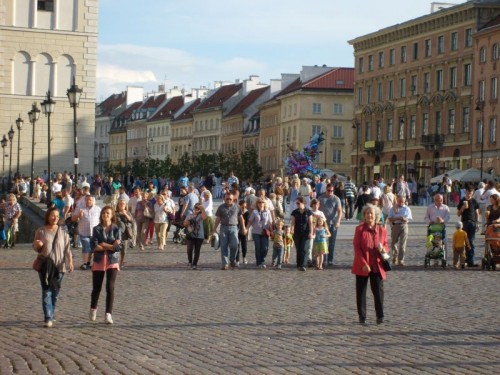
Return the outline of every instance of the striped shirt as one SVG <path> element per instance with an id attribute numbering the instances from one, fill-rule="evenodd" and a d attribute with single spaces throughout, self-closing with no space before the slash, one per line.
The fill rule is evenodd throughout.
<path id="1" fill-rule="evenodd" d="M 354 198 L 355 196 L 356 188 L 355 184 L 350 181 L 346 181 L 348 182 L 345 182 L 344 187 L 346 197 L 349 197 Z"/>

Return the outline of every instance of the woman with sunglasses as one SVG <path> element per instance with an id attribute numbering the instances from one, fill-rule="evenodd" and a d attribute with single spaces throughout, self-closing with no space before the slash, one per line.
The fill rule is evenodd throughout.
<path id="1" fill-rule="evenodd" d="M 201 247 L 203 243 L 204 239 L 204 229 L 203 222 L 207 217 L 204 207 L 201 203 L 195 204 L 193 212 L 187 216 L 183 224 L 189 234 L 187 236 L 187 247 L 188 265 L 192 270 L 196 270 L 200 254 Z"/>

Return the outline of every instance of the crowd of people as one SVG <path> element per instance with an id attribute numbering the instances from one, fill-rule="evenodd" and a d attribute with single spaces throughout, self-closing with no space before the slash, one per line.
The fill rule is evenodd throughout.
<path id="1" fill-rule="evenodd" d="M 118 270 L 125 268 L 127 251 L 136 247 L 141 251 L 153 245 L 155 234 L 157 251 L 168 250 L 167 237 L 170 232 L 185 239 L 188 268 L 198 270 L 202 246 L 218 235 L 221 251 L 221 270 L 235 269 L 249 263 L 248 238 L 253 239 L 255 266 L 260 269 L 272 268 L 278 270 L 291 261 L 290 254 L 294 247 L 296 254 L 295 265 L 300 272 L 312 268 L 318 270 L 333 266 L 337 234 L 343 221 L 359 220 L 353 241 L 354 255 L 352 271 L 356 276 L 356 292 L 360 324 L 366 322 L 366 287 L 369 279 L 376 303 L 377 324 L 383 323 L 383 283 L 385 272 L 381 266 L 380 246 L 387 253 L 391 252 L 393 265 L 404 266 L 409 223 L 412 219 L 411 204 L 420 201 L 413 194 L 413 187 L 401 176 L 386 184 L 381 178 L 357 187 L 350 177 L 344 178 L 334 175 L 331 179 L 318 176 L 311 179 L 295 175 L 283 178 L 272 176 L 257 185 L 246 184 L 244 188 L 232 171 L 220 184 L 223 203 L 214 211 L 214 177 L 190 178 L 186 173 L 176 181 L 153 178 L 146 183 L 130 175 L 104 178 L 81 176 L 74 182 L 68 173 L 57 173 L 52 181 L 52 202 L 47 202 L 43 183 L 34 189 L 32 198 L 48 204 L 45 226 L 37 231 L 32 247 L 54 263 L 40 274 L 43 293 L 43 307 L 46 327 L 52 326 L 58 291 L 65 271 L 74 269 L 70 247 L 81 248 L 82 260 L 80 270 L 92 270 L 92 288 L 89 319 L 96 320 L 98 302 L 103 282 L 106 277 L 105 322 L 112 324 L 114 286 Z M 457 252 L 453 265 L 457 268 L 474 267 L 475 235 L 480 222 L 500 225 L 500 196 L 493 182 L 464 189 L 463 196 L 456 204 L 461 223 L 459 230 L 467 234 L 453 240 L 453 250 Z M 447 223 L 450 219 L 450 206 L 445 204 L 452 201 L 452 190 L 437 188 L 425 216 L 426 223 Z M 21 210 L 16 198 L 29 188 L 16 184 L 3 205 L 6 213 L 5 226 L 12 237 L 19 229 L 17 223 Z M 391 242 L 387 240 L 387 230 L 391 230 Z M 95 200 L 103 200 L 102 210 Z M 267 256 L 272 245 L 272 257 Z"/>

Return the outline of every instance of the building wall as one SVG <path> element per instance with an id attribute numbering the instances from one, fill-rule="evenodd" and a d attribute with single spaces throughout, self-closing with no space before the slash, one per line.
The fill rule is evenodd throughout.
<path id="1" fill-rule="evenodd" d="M 222 110 L 218 107 L 212 110 L 208 110 L 200 112 L 195 112 L 193 115 L 193 119 L 192 140 L 194 145 L 193 152 L 195 155 L 206 154 L 214 154 L 220 152 L 221 136 Z"/>
<path id="2" fill-rule="evenodd" d="M 66 91 L 71 85 L 73 75 L 83 92 L 77 112 L 77 128 L 79 163 L 78 171 L 82 173 L 92 173 L 94 169 L 95 91 L 96 69 L 98 1 L 85 1 L 73 2 L 55 1 L 55 12 L 36 11 L 36 0 L 9 1 L 0 0 L 0 37 L 1 41 L 0 60 L 0 132 L 6 134 L 19 116 L 25 121 L 20 140 L 20 172 L 29 176 L 31 161 L 32 130 L 27 113 L 31 108 L 33 102 L 39 103 L 45 99 L 45 94 L 49 89 L 56 104 L 55 111 L 51 116 L 51 171 L 73 171 L 73 143 L 74 139 L 73 126 L 73 111 L 66 96 Z M 47 169 L 47 146 L 48 142 L 47 127 L 47 119 L 42 115 L 35 126 L 35 139 L 34 172 L 35 176 Z M 17 161 L 17 128 L 12 155 Z"/>

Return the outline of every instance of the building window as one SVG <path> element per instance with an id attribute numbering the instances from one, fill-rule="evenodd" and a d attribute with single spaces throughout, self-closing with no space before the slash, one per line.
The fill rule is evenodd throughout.
<path id="1" fill-rule="evenodd" d="M 437 70 L 436 73 L 436 90 L 439 91 L 443 90 L 443 71 L 441 70 Z"/>
<path id="2" fill-rule="evenodd" d="M 451 35 L 451 46 L 450 46 L 452 51 L 454 51 L 458 50 L 458 33 L 456 32 L 452 32 Z"/>
<path id="3" fill-rule="evenodd" d="M 368 71 L 373 71 L 373 55 L 369 55 L 368 58 Z"/>
<path id="4" fill-rule="evenodd" d="M 424 93 L 430 93 L 430 74 L 431 73 L 427 72 L 425 74 L 424 72 L 423 79 Z"/>
<path id="5" fill-rule="evenodd" d="M 342 126 L 341 126 L 335 125 L 337 126 L 333 126 L 333 138 L 338 138 L 336 139 L 343 138 L 343 130 Z"/>
<path id="6" fill-rule="evenodd" d="M 379 52 L 378 55 L 378 67 L 380 68 L 384 68 L 384 52 Z"/>
<path id="7" fill-rule="evenodd" d="M 410 88 L 411 92 L 411 95 L 414 96 L 417 94 L 417 89 L 418 79 L 417 75 L 413 75 L 412 77 L 411 75 L 411 84 Z"/>
<path id="8" fill-rule="evenodd" d="M 429 133 L 429 114 L 427 113 L 423 113 L 422 116 L 422 134 L 424 135 L 428 135 Z"/>
<path id="9" fill-rule="evenodd" d="M 478 93 L 478 97 L 480 101 L 484 101 L 485 99 L 485 82 L 484 80 L 480 80 L 479 83 L 479 88 L 478 86 L 479 91 Z"/>
<path id="10" fill-rule="evenodd" d="M 413 43 L 413 60 L 417 60 L 418 58 L 418 42 L 414 42 L 416 43 Z"/>
<path id="11" fill-rule="evenodd" d="M 448 134 L 455 134 L 455 110 L 453 109 L 449 109 L 448 114 Z"/>
<path id="12" fill-rule="evenodd" d="M 483 123 L 481 119 L 477 121 L 477 143 L 482 143 L 483 141 L 482 142 L 483 129 L 482 131 Z"/>
<path id="13" fill-rule="evenodd" d="M 498 79 L 499 78 L 495 77 L 491 79 L 491 99 L 493 100 L 497 100 L 498 98 Z"/>
<path id="14" fill-rule="evenodd" d="M 319 125 L 312 125 L 312 136 L 313 136 L 317 134 L 321 134 L 322 130 L 322 127 Z"/>
<path id="15" fill-rule="evenodd" d="M 441 111 L 436 111 L 435 114 L 435 134 L 441 134 L 442 132 L 442 115 Z"/>
<path id="16" fill-rule="evenodd" d="M 392 141 L 393 139 L 393 121 L 392 119 L 388 119 L 387 122 L 387 141 Z"/>
<path id="17" fill-rule="evenodd" d="M 492 59 L 494 60 L 498 60 L 499 58 L 499 45 L 500 44 L 496 43 L 492 46 Z"/>
<path id="18" fill-rule="evenodd" d="M 473 29 L 469 28 L 465 30 L 465 47 L 471 47 L 472 45 L 472 30 Z"/>
<path id="19" fill-rule="evenodd" d="M 409 139 L 416 139 L 416 115 L 411 115 L 410 118 Z"/>
<path id="20" fill-rule="evenodd" d="M 404 78 L 400 78 L 399 83 L 399 97 L 402 98 L 406 97 L 406 79 Z"/>
<path id="21" fill-rule="evenodd" d="M 343 104 L 334 103 L 333 112 L 335 114 L 343 114 Z"/>
<path id="22" fill-rule="evenodd" d="M 401 63 L 406 63 L 407 59 L 407 51 L 406 46 L 402 46 L 401 49 Z"/>
<path id="23" fill-rule="evenodd" d="M 357 90 L 357 105 L 362 105 L 363 103 L 363 94 L 362 87 L 358 87 Z"/>
<path id="24" fill-rule="evenodd" d="M 341 164 L 342 162 L 342 150 L 337 149 L 333 149 L 332 152 L 332 162 L 335 164 Z"/>
<path id="25" fill-rule="evenodd" d="M 496 141 L 496 118 L 491 118 L 490 121 L 490 130 L 489 134 L 490 140 L 489 138 L 490 143 L 495 143 Z"/>
<path id="26" fill-rule="evenodd" d="M 371 96 L 372 86 L 370 85 L 368 86 L 367 86 L 366 90 L 367 100 L 367 104 L 371 103 L 372 99 Z"/>
<path id="27" fill-rule="evenodd" d="M 405 122 L 404 118 L 401 118 L 399 122 L 398 136 L 398 140 L 403 140 L 405 137 L 404 130 L 405 126 Z"/>
<path id="28" fill-rule="evenodd" d="M 464 86 L 470 86 L 472 82 L 471 81 L 471 64 L 464 64 Z"/>
<path id="29" fill-rule="evenodd" d="M 479 59 L 480 57 L 480 62 L 482 63 L 486 62 L 486 57 L 487 53 L 486 51 L 486 47 L 481 47 L 480 52 Z"/>
<path id="30" fill-rule="evenodd" d="M 371 122 L 366 122 L 365 135 L 365 139 L 366 141 L 370 141 L 371 139 Z"/>
<path id="31" fill-rule="evenodd" d="M 437 50 L 438 54 L 442 54 L 446 51 L 445 50 L 444 36 L 439 36 L 437 40 Z"/>
<path id="32" fill-rule="evenodd" d="M 391 66 L 395 65 L 396 60 L 396 56 L 395 49 L 390 49 L 389 56 L 389 62 Z"/>
<path id="33" fill-rule="evenodd" d="M 388 83 L 388 99 L 390 100 L 394 99 L 394 82 L 393 80 L 389 80 Z"/>
<path id="34" fill-rule="evenodd" d="M 383 83 L 379 82 L 377 85 L 377 99 L 379 102 L 383 101 Z"/>
<path id="35" fill-rule="evenodd" d="M 358 71 L 359 73 L 363 73 L 364 71 L 364 59 L 363 57 L 359 57 L 358 62 Z"/>
<path id="36" fill-rule="evenodd" d="M 450 74 L 449 78 L 450 88 L 453 89 L 457 87 L 457 68 L 455 67 L 451 67 L 450 70 Z"/>
<path id="37" fill-rule="evenodd" d="M 464 107 L 462 111 L 462 132 L 465 133 L 469 133 L 470 131 L 470 123 L 469 114 L 470 110 L 469 107 Z"/>
<path id="38" fill-rule="evenodd" d="M 424 56 L 426 57 L 430 57 L 431 55 L 431 39 L 426 39 L 424 42 Z"/>
<path id="39" fill-rule="evenodd" d="M 377 120 L 376 125 L 376 141 L 381 141 L 382 139 L 382 124 L 380 120 Z"/>
<path id="40" fill-rule="evenodd" d="M 312 113 L 315 114 L 320 114 L 321 112 L 321 103 L 313 103 L 312 106 Z"/>
<path id="41" fill-rule="evenodd" d="M 41 11 L 53 11 L 54 9 L 54 0 L 38 0 L 37 5 L 37 9 Z"/>

